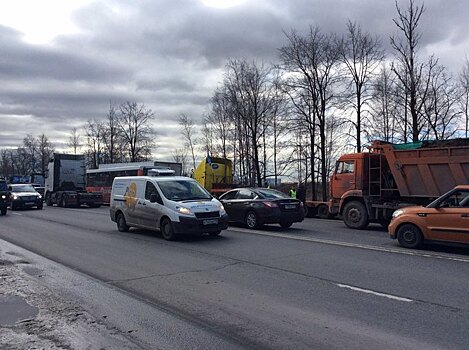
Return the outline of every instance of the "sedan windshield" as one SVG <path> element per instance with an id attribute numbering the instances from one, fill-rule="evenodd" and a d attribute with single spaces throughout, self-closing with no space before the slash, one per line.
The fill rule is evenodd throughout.
<path id="1" fill-rule="evenodd" d="M 21 185 L 19 186 L 12 186 L 12 192 L 35 192 L 35 190 L 33 186 L 29 185 Z"/>
<path id="2" fill-rule="evenodd" d="M 275 199 L 290 198 L 288 195 L 282 192 L 276 190 L 270 189 L 261 189 L 256 192 L 258 192 L 266 199 Z"/>
<path id="3" fill-rule="evenodd" d="M 176 201 L 193 200 L 211 200 L 212 196 L 202 187 L 195 181 L 179 180 L 174 180 L 170 181 L 163 181 L 157 182 L 164 196 L 168 199 Z"/>

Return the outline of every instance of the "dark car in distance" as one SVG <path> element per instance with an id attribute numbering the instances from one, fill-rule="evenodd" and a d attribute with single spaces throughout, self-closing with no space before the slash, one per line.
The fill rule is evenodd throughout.
<path id="1" fill-rule="evenodd" d="M 30 208 L 35 207 L 38 209 L 43 209 L 43 202 L 42 195 L 37 192 L 34 187 L 30 184 L 13 184 L 8 187 L 11 193 L 11 202 L 10 206 L 13 211 L 20 208 Z"/>
<path id="2" fill-rule="evenodd" d="M 284 228 L 288 228 L 295 222 L 301 222 L 304 218 L 304 211 L 303 204 L 300 200 L 291 198 L 284 193 L 273 189 L 261 188 L 238 188 L 227 192 L 220 196 L 219 200 L 221 201 L 228 215 L 228 221 L 234 222 L 244 223 L 248 228 L 253 229 L 264 224 L 279 224 Z"/>

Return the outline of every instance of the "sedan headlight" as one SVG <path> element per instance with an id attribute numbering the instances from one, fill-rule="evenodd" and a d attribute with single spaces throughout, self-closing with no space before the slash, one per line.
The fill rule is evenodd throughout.
<path id="1" fill-rule="evenodd" d="M 6 199 L 6 195 L 2 195 L 1 197 L 2 199 Z"/>
<path id="2" fill-rule="evenodd" d="M 175 208 L 177 209 L 179 213 L 186 215 L 193 215 L 193 212 L 189 209 L 185 207 L 179 207 Z"/>
<path id="3" fill-rule="evenodd" d="M 226 214 L 226 211 L 222 203 L 219 203 L 219 207 L 220 215 L 222 215 Z"/>
<path id="4" fill-rule="evenodd" d="M 19 198 L 18 197 L 17 195 L 13 195 L 13 199 L 15 200 Z"/>
<path id="5" fill-rule="evenodd" d="M 403 209 L 399 209 L 395 211 L 394 211 L 392 215 L 393 218 L 395 218 L 399 216 L 404 213 L 404 210 Z"/>

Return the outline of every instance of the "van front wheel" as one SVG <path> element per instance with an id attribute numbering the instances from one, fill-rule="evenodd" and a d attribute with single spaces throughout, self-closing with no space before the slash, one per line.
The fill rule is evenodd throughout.
<path id="1" fill-rule="evenodd" d="M 126 221 L 124 215 L 121 213 L 119 213 L 116 218 L 117 226 L 119 232 L 126 232 L 129 230 L 129 226 L 126 223 Z"/>
<path id="2" fill-rule="evenodd" d="M 175 240 L 176 236 L 173 229 L 171 221 L 167 218 L 165 218 L 161 223 L 160 230 L 162 235 L 164 239 L 170 241 Z"/>

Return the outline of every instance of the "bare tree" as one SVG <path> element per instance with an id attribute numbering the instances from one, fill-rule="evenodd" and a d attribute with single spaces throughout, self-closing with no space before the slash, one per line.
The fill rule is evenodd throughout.
<path id="1" fill-rule="evenodd" d="M 152 149 L 154 146 L 154 137 L 155 133 L 150 123 L 154 117 L 154 113 L 143 104 L 138 104 L 135 102 L 127 102 L 119 106 L 120 114 L 118 123 L 120 131 L 128 152 L 129 160 L 131 162 L 146 160 L 151 156 Z"/>
<path id="2" fill-rule="evenodd" d="M 72 148 L 73 148 L 75 156 L 77 153 L 77 149 L 78 151 L 81 147 L 81 136 L 78 132 L 77 128 L 73 127 L 75 128 L 72 128 L 68 141 L 68 146 Z"/>
<path id="3" fill-rule="evenodd" d="M 459 75 L 459 81 L 461 88 L 461 94 L 460 105 L 464 118 L 464 125 L 465 125 L 464 129 L 466 138 L 468 137 L 469 129 L 469 59 L 467 56 L 462 70 Z"/>
<path id="4" fill-rule="evenodd" d="M 185 141 L 186 147 L 188 147 L 191 153 L 193 165 L 194 170 L 196 168 L 195 145 L 196 132 L 194 129 L 194 123 L 187 115 L 183 113 L 179 117 L 178 121 L 181 129 L 181 133 Z"/>
<path id="5" fill-rule="evenodd" d="M 118 108 L 110 102 L 109 106 L 109 110 L 106 116 L 105 120 L 102 124 L 103 131 L 102 135 L 104 146 L 104 150 L 105 154 L 104 159 L 106 163 L 113 163 L 122 161 L 124 156 L 123 143 L 121 131 L 119 127 L 119 121 Z"/>
<path id="6" fill-rule="evenodd" d="M 223 87 L 216 90 L 210 101 L 210 111 L 206 117 L 206 122 L 213 126 L 215 138 L 220 142 L 221 154 L 223 158 L 227 158 L 228 148 L 228 141 L 233 132 L 232 123 L 232 118 L 233 112 L 228 93 Z"/>
<path id="7" fill-rule="evenodd" d="M 301 113 L 308 117 L 313 116 L 307 123 L 313 122 L 313 128 L 317 125 L 319 136 L 319 149 L 321 169 L 322 193 L 322 199 L 327 200 L 327 189 L 325 185 L 329 175 L 327 167 L 327 138 L 326 134 L 328 111 L 335 97 L 333 88 L 340 79 L 337 71 L 340 55 L 336 37 L 332 34 L 328 35 L 322 33 L 318 27 L 310 27 L 309 33 L 305 36 L 301 36 L 293 31 L 286 35 L 289 42 L 287 46 L 280 49 L 280 56 L 284 70 L 292 74 L 289 83 L 290 87 L 297 90 L 295 99 L 299 101 L 295 106 L 303 106 L 307 109 Z M 315 154 L 314 150 L 311 154 Z"/>
<path id="8" fill-rule="evenodd" d="M 262 176 L 260 164 L 259 145 L 265 133 L 268 123 L 266 119 L 275 107 L 275 97 L 272 71 L 272 67 L 254 62 L 250 63 L 244 60 L 230 60 L 226 66 L 224 84 L 225 88 L 228 93 L 230 103 L 235 114 L 235 122 L 240 143 L 243 149 L 240 154 L 240 160 L 244 162 L 243 167 L 248 170 L 249 177 L 248 181 L 250 185 L 255 185 L 262 186 Z"/>
<path id="9" fill-rule="evenodd" d="M 86 153 L 88 161 L 88 168 L 96 169 L 101 162 L 102 153 L 103 147 L 102 138 L 103 128 L 101 123 L 94 120 L 89 120 L 85 128 L 86 141 L 87 145 L 87 149 Z"/>
<path id="10" fill-rule="evenodd" d="M 372 102 L 370 104 L 371 117 L 370 120 L 366 120 L 366 135 L 368 142 L 378 139 L 393 143 L 398 139 L 397 128 L 398 121 L 401 119 L 399 104 L 397 100 L 397 96 L 395 80 L 395 75 L 383 64 L 379 74 L 375 77 Z"/>
<path id="11" fill-rule="evenodd" d="M 353 124 L 356 131 L 356 148 L 357 152 L 361 152 L 362 145 L 361 141 L 363 117 L 362 118 L 363 109 L 371 95 L 370 93 L 371 79 L 376 72 L 379 65 L 382 61 L 384 57 L 384 53 L 381 48 L 381 44 L 378 38 L 374 37 L 370 34 L 362 31 L 361 27 L 357 24 L 350 21 L 346 24 L 348 32 L 339 45 L 342 61 L 345 65 L 353 90 L 353 97 L 350 102 L 356 113 L 356 118 Z"/>
<path id="12" fill-rule="evenodd" d="M 429 92 L 424 104 L 424 109 L 425 117 L 428 127 L 427 133 L 432 135 L 435 140 L 442 140 L 450 138 L 458 131 L 458 122 L 461 112 L 456 108 L 459 97 L 459 93 L 455 84 L 451 76 L 447 74 L 444 66 L 439 66 L 433 70 L 430 82 Z"/>
<path id="13" fill-rule="evenodd" d="M 395 51 L 398 61 L 397 65 L 393 65 L 393 70 L 403 87 L 405 92 L 406 109 L 408 109 L 410 114 L 411 134 L 413 143 L 419 141 L 421 132 L 425 124 L 425 119 L 423 114 L 424 104 L 429 88 L 431 72 L 435 67 L 438 62 L 431 56 L 427 63 L 419 63 L 417 55 L 419 45 L 422 34 L 418 30 L 418 26 L 422 15 L 424 11 L 424 5 L 419 6 L 415 4 L 414 0 L 409 0 L 409 5 L 406 10 L 401 9 L 396 2 L 396 9 L 398 14 L 398 18 L 392 20 L 405 37 L 399 38 L 395 36 L 391 36 L 391 44 Z M 409 121 L 405 120 L 406 125 Z M 403 67 L 400 70 L 398 66 Z"/>
<path id="14" fill-rule="evenodd" d="M 37 139 L 39 159 L 40 164 L 39 168 L 40 174 L 44 175 L 47 169 L 49 161 L 52 156 L 54 149 L 47 136 L 43 133 Z"/>
<path id="15" fill-rule="evenodd" d="M 37 166 L 39 165 L 38 158 L 38 144 L 36 139 L 33 135 L 29 134 L 23 139 L 23 146 L 18 149 L 18 155 L 22 158 L 21 162 L 23 163 L 21 167 L 23 167 L 22 174 L 27 174 L 36 172 Z"/>
<path id="16" fill-rule="evenodd" d="M 183 175 L 185 175 L 189 174 L 189 172 L 187 168 L 187 149 L 185 148 L 176 148 L 172 153 L 172 158 L 174 162 L 183 164 L 182 165 L 182 171 Z"/>

